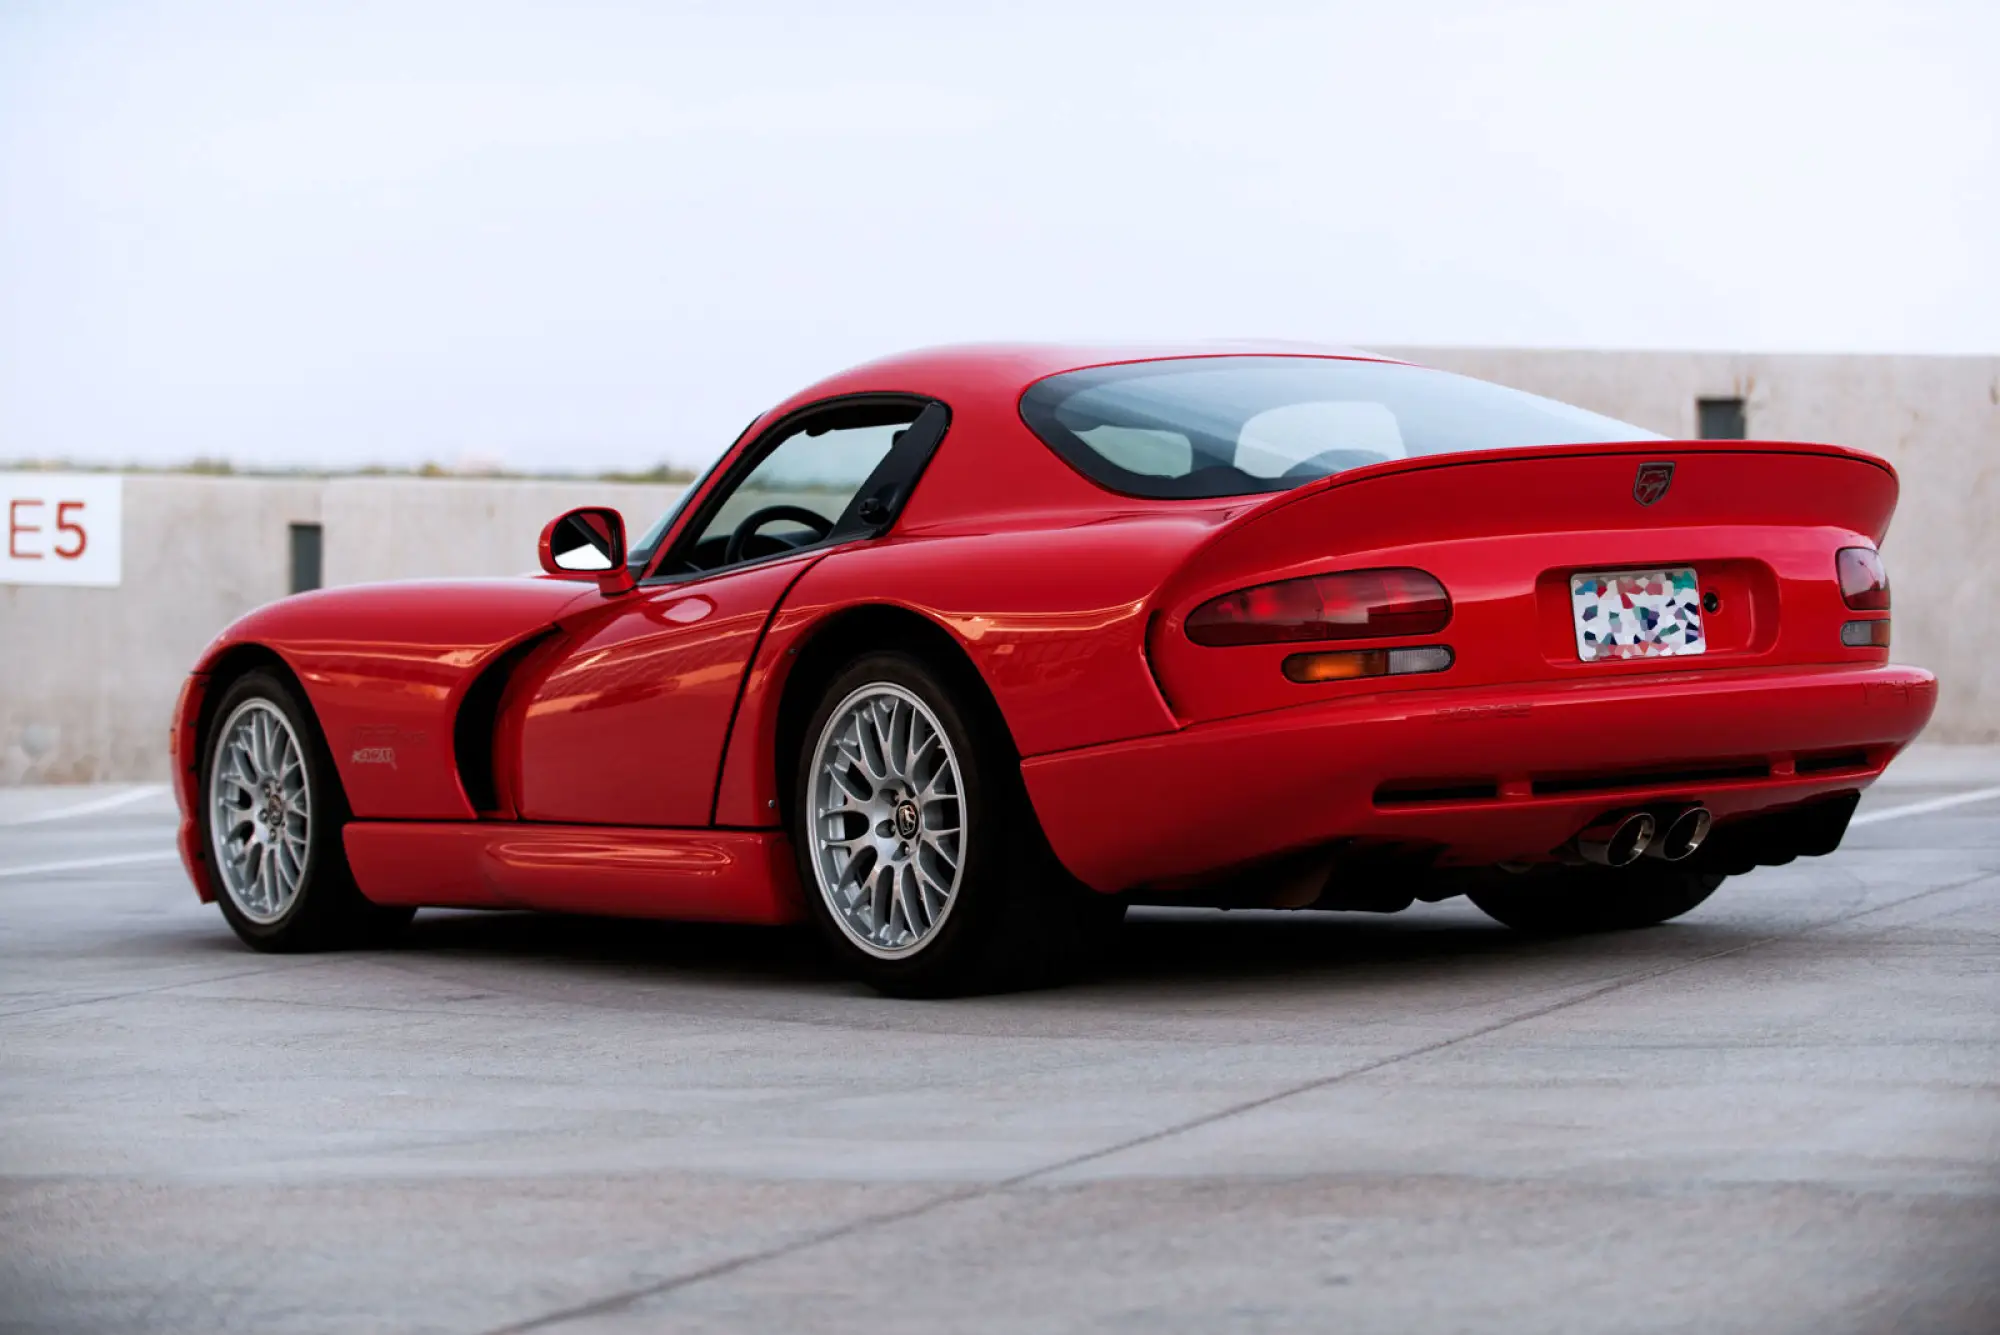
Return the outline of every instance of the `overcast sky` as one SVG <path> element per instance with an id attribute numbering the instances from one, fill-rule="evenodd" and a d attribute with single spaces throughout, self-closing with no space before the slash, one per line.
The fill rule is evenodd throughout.
<path id="1" fill-rule="evenodd" d="M 913 345 L 984 339 L 1273 336 L 1338 342 L 1996 353 L 2000 348 L 2000 3 L 1957 3 L 1260 3 L 820 4 L 357 3 L 242 4 L 0 0 L 0 458 L 309 465 L 490 460 L 529 470 L 704 463 L 770 401 L 838 367 Z"/>

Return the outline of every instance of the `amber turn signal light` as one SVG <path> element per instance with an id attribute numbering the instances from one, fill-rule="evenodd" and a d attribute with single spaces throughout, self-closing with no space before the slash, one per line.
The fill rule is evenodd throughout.
<path id="1" fill-rule="evenodd" d="M 1870 647 L 1889 648 L 1891 639 L 1891 623 L 1888 618 L 1872 620 L 1851 621 L 1844 624 L 1841 631 L 1841 643 L 1848 647 Z"/>
<path id="2" fill-rule="evenodd" d="M 1282 670 L 1288 679 L 1303 684 L 1381 676 L 1440 672 L 1452 666 L 1453 652 L 1446 645 L 1380 650 L 1334 651 L 1292 654 L 1283 661 Z"/>

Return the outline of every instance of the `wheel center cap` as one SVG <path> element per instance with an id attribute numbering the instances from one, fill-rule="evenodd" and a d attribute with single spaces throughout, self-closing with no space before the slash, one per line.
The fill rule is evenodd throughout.
<path id="1" fill-rule="evenodd" d="M 898 837 L 907 840 L 915 837 L 919 831 L 921 822 L 919 812 L 915 803 L 906 799 L 895 806 L 893 816 L 895 827 Z"/>

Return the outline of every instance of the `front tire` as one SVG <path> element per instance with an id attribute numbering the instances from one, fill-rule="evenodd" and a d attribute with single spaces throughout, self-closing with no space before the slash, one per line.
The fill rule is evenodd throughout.
<path id="1" fill-rule="evenodd" d="M 902 651 L 869 653 L 834 677 L 803 734 L 792 794 L 790 825 L 808 908 L 830 948 L 846 969 L 883 993 L 900 996 L 942 996 L 1037 985 L 1060 980 L 1078 968 L 1114 929 L 1124 906 L 1075 883 L 1049 851 L 1020 779 L 1018 760 L 999 720 L 984 700 L 968 700 L 925 661 Z"/>
<path id="2" fill-rule="evenodd" d="M 1542 867 L 1517 876 L 1497 872 L 1494 879 L 1467 894 L 1469 899 L 1486 914 L 1509 927 L 1538 934 L 1563 935 L 1637 929 L 1657 925 L 1681 916 L 1705 902 L 1726 877 L 1717 873 L 1692 871 L 1665 865 L 1646 864 L 1618 869 L 1571 867 Z"/>
<path id="3" fill-rule="evenodd" d="M 414 910 L 376 906 L 360 895 L 346 861 L 340 833 L 348 814 L 331 757 L 313 717 L 290 684 L 274 672 L 260 668 L 239 678 L 221 695 L 207 742 L 201 779 L 200 827 L 211 887 L 226 920 L 244 944 L 262 952 L 291 953 L 379 943 L 392 935 L 411 919 Z"/>

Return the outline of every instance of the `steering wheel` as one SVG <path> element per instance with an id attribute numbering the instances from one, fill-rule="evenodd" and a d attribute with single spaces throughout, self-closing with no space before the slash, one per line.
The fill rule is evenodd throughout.
<path id="1" fill-rule="evenodd" d="M 781 519 L 797 523 L 813 531 L 815 541 L 823 540 L 832 532 L 833 522 L 817 512 L 800 506 L 782 504 L 762 508 L 746 516 L 731 533 L 725 549 L 724 564 L 731 565 L 740 560 L 749 540 L 762 526 Z"/>

